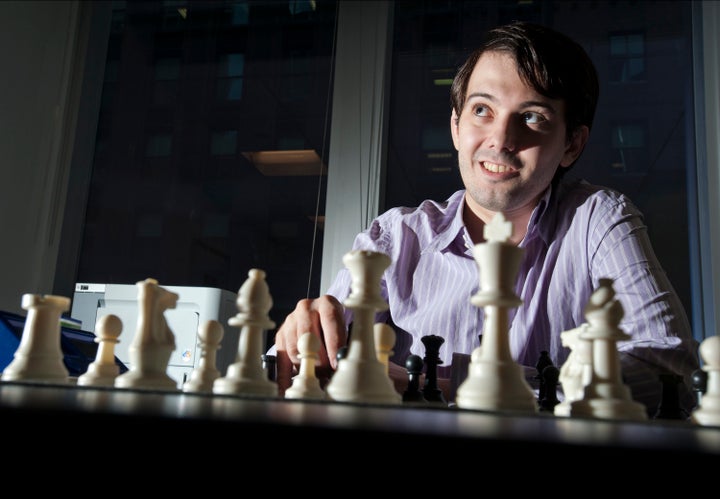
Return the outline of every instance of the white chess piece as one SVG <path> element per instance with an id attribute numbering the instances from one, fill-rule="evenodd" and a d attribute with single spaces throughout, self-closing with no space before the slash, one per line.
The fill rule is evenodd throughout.
<path id="1" fill-rule="evenodd" d="M 591 296 L 585 310 L 585 316 L 589 325 L 580 335 L 581 339 L 592 341 L 592 374 L 590 382 L 584 387 L 582 399 L 571 402 L 570 416 L 590 417 L 604 419 L 620 419 L 643 420 L 647 419 L 647 412 L 643 404 L 632 400 L 630 389 L 622 381 L 620 360 L 616 342 L 631 338 L 618 327 L 624 313 L 622 305 L 615 297 L 612 279 L 600 279 L 599 286 Z"/>
<path id="2" fill-rule="evenodd" d="M 226 375 L 215 380 L 213 386 L 213 392 L 219 394 L 241 394 L 265 396 L 278 396 L 278 385 L 269 379 L 262 363 L 263 345 L 263 330 L 274 327 L 275 323 L 269 318 L 268 313 L 272 307 L 273 303 L 265 277 L 266 273 L 259 269 L 251 269 L 248 273 L 248 277 L 241 287 L 236 301 L 239 313 L 229 319 L 229 325 L 241 328 L 236 361 L 228 367 Z"/>
<path id="3" fill-rule="evenodd" d="M 2 381 L 26 381 L 60 383 L 70 383 L 69 371 L 63 363 L 64 356 L 61 346 L 61 325 L 60 320 L 62 313 L 69 310 L 70 304 L 70 298 L 52 295 L 24 294 L 21 303 L 22 308 L 28 311 L 19 345 L 12 360 L 4 370 L 2 374 Z"/>
<path id="4" fill-rule="evenodd" d="M 299 338 L 298 343 L 299 357 L 301 362 L 298 374 L 292 380 L 292 384 L 285 392 L 285 398 L 292 399 L 326 399 L 327 395 L 321 386 L 318 378 L 316 377 L 315 370 L 316 363 L 319 357 L 319 352 L 321 345 L 320 339 L 310 332 L 306 332 Z"/>
<path id="5" fill-rule="evenodd" d="M 115 360 L 115 356 L 114 351 L 123 327 L 121 319 L 117 316 L 112 314 L 108 314 L 101 317 L 96 323 L 95 329 L 96 333 L 95 343 L 98 343 L 98 347 L 95 360 L 89 365 L 87 371 L 78 377 L 77 384 L 81 386 L 114 386 L 115 379 L 119 374 L 120 369 Z"/>
<path id="6" fill-rule="evenodd" d="M 516 363 L 512 357 L 509 344 L 509 327 L 508 308 L 521 304 L 520 298 L 515 295 L 513 286 L 524 251 L 520 248 L 506 242 L 512 232 L 512 224 L 506 221 L 502 213 L 498 213 L 484 229 L 485 243 L 474 245 L 474 256 L 478 266 L 480 278 L 480 290 L 469 299 L 473 305 L 484 308 L 485 316 L 483 331 L 482 347 L 473 351 L 467 377 L 456 392 L 456 405 L 461 408 L 488 410 L 508 410 L 537 413 L 538 406 L 534 392 L 526 380 L 523 367 Z"/>
<path id="7" fill-rule="evenodd" d="M 571 350 L 565 362 L 561 367 L 559 377 L 564 397 L 563 401 L 555 406 L 553 413 L 557 416 L 569 416 L 571 403 L 582 398 L 584 394 L 584 387 L 592 380 L 592 341 L 581 337 L 582 333 L 590 326 L 584 322 L 581 326 L 560 333 L 562 344 Z"/>
<path id="8" fill-rule="evenodd" d="M 394 329 L 389 324 L 383 323 L 376 323 L 374 326 L 374 339 L 377 358 L 385 366 L 386 372 L 389 376 L 389 360 L 393 353 L 393 349 L 396 339 L 396 335 Z"/>
<path id="9" fill-rule="evenodd" d="M 699 406 L 691 413 L 691 422 L 701 425 L 708 426 L 720 426 L 720 336 L 716 335 L 704 339 L 701 343 L 699 349 L 699 353 L 704 362 L 703 370 L 707 373 L 707 383 L 705 392 L 702 396 Z"/>
<path id="10" fill-rule="evenodd" d="M 182 390 L 185 392 L 212 392 L 214 381 L 222 375 L 217 368 L 216 358 L 216 354 L 224 335 L 224 329 L 222 324 L 216 320 L 206 320 L 198 329 L 198 336 L 200 352 L 200 359 L 197 367 L 191 373 L 188 380 L 183 385 Z"/>
<path id="11" fill-rule="evenodd" d="M 351 292 L 343 304 L 354 311 L 353 328 L 346 356 L 339 361 L 337 368 L 325 390 L 331 399 L 338 401 L 395 404 L 401 403 L 402 397 L 395 389 L 394 385 L 387 373 L 386 366 L 379 360 L 375 349 L 374 332 L 374 318 L 377 310 L 387 310 L 388 305 L 380 293 L 380 280 L 384 271 L 391 263 L 390 257 L 382 253 L 362 250 L 355 250 L 344 255 L 343 260 L 352 277 Z"/>
<path id="12" fill-rule="evenodd" d="M 154 389 L 178 391 L 177 382 L 167 374 L 170 356 L 176 347 L 174 334 L 170 329 L 165 317 L 165 310 L 175 308 L 179 295 L 160 286 L 157 280 L 149 278 L 136 283 L 138 290 L 138 317 L 135 335 L 129 349 L 129 370 L 115 378 L 114 387 L 119 388 Z"/>

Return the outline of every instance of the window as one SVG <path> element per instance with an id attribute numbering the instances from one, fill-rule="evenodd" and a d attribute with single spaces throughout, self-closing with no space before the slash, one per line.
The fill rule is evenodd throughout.
<path id="1" fill-rule="evenodd" d="M 486 27 L 517 18 L 550 24 L 582 42 L 596 63 L 601 77 L 601 100 L 591 140 L 574 174 L 628 193 L 646 214 L 657 253 L 690 313 L 697 272 L 697 214 L 693 214 L 696 140 L 695 121 L 693 102 L 703 96 L 694 95 L 693 20 L 699 5 L 693 2 L 630 3 L 461 1 L 457 2 L 395 1 L 390 29 L 372 25 L 351 63 L 360 75 L 347 81 L 345 61 L 335 61 L 336 37 L 346 42 L 362 38 L 337 14 L 343 9 L 371 8 L 384 2 L 222 1 L 159 2 L 149 1 L 113 2 L 101 105 L 76 282 L 133 282 L 151 276 L 173 285 L 215 286 L 236 291 L 251 267 L 265 268 L 275 303 L 271 315 L 279 324 L 300 296 L 320 294 L 320 257 L 325 258 L 323 241 L 336 237 L 337 225 L 351 225 L 393 205 L 415 205 L 425 198 L 441 199 L 461 187 L 449 130 L 448 85 L 458 65 Z M 357 184 L 372 200 L 358 203 L 346 193 L 356 180 L 330 186 L 331 176 L 345 167 L 361 170 L 369 161 L 383 163 L 382 182 Z M 358 155 L 330 163 L 330 141 L 337 148 L 339 134 L 330 135 L 332 119 L 343 121 L 345 135 L 358 143 Z M 254 163 L 267 150 L 291 155 L 298 150 L 318 175 L 298 174 L 298 166 Z M 151 233 L 149 213 L 162 220 L 162 239 L 134 250 L 137 227 Z M 356 98 L 342 91 L 359 79 L 383 83 Z M 160 81 L 175 82 L 176 98 L 160 101 L 153 87 Z M 382 55 L 387 44 L 392 55 L 385 74 Z M 332 116 L 336 97 L 342 116 Z M 176 79 L 159 80 L 158 75 L 177 75 Z M 668 212 L 677 223 L 663 223 Z M 387 83 L 387 95 L 375 90 Z"/>
<path id="2" fill-rule="evenodd" d="M 76 282 L 97 283 L 132 283 L 152 276 L 165 285 L 210 286 L 237 292 L 251 268 L 265 269 L 275 305 L 271 314 L 278 325 L 300 297 L 319 292 L 320 259 L 323 232 L 317 226 L 324 203 L 324 170 L 316 165 L 327 164 L 328 128 L 337 3 L 333 1 L 297 2 L 257 1 L 139 1 L 113 2 L 104 86 Z M 241 152 L 282 151 L 286 149 L 310 150 L 316 166 L 311 176 L 284 164 L 271 175 Z"/>
<path id="3" fill-rule="evenodd" d="M 610 62 L 609 81 L 622 83 L 643 81 L 646 79 L 645 60 L 645 43 L 644 34 L 640 32 L 634 32 L 623 34 L 612 34 L 609 39 L 610 53 Z"/>
<path id="4" fill-rule="evenodd" d="M 644 124 L 638 123 L 625 123 L 611 126 L 611 147 L 614 152 L 614 158 L 611 162 L 611 166 L 614 174 L 647 174 L 648 156 L 648 152 L 646 146 L 646 128 Z"/>

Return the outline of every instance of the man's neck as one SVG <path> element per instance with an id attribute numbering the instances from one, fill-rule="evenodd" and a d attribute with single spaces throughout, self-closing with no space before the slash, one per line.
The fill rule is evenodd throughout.
<path id="1" fill-rule="evenodd" d="M 497 212 L 481 209 L 473 210 L 469 205 L 466 198 L 463 209 L 463 220 L 474 245 L 486 241 L 483 234 L 485 224 L 489 223 L 495 216 Z M 508 242 L 514 245 L 518 245 L 525 236 L 528 224 L 533 211 L 531 210 L 521 210 L 523 211 L 503 213 L 507 221 L 511 222 L 513 230 Z"/>

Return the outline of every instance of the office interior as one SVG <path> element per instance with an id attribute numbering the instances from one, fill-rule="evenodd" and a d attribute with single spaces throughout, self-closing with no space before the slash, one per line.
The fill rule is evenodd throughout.
<path id="1" fill-rule="evenodd" d="M 4 232 L 0 310 L 22 314 L 21 297 L 25 292 L 73 297 L 79 284 L 131 284 L 151 276 L 170 286 L 211 287 L 236 293 L 251 268 L 265 269 L 275 304 L 270 314 L 278 325 L 300 297 L 317 295 L 328 287 L 355 235 L 377 214 L 396 205 L 412 206 L 427 198 L 443 199 L 460 186 L 448 126 L 450 82 L 454 71 L 485 28 L 516 18 L 549 24 L 582 42 L 597 65 L 601 80 L 601 95 L 592 138 L 573 174 L 626 191 L 644 212 L 655 249 L 685 305 L 697 340 L 716 334 L 720 283 L 715 279 L 719 248 L 718 194 L 720 75 L 718 68 L 720 9 L 718 2 L 406 1 L 178 1 L 21 1 L 0 3 L 2 29 L 4 78 L 0 81 L 2 174 L 6 191 L 1 212 Z"/>

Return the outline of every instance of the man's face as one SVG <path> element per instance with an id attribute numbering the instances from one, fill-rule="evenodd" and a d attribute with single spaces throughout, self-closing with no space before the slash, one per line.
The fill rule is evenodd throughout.
<path id="1" fill-rule="evenodd" d="M 522 213 L 529 214 L 552 179 L 558 166 L 567 167 L 577 158 L 587 138 L 588 130 L 584 127 L 571 142 L 566 142 L 565 103 L 542 96 L 520 79 L 514 58 L 503 52 L 485 52 L 478 61 L 468 83 L 465 106 L 459 117 L 451 116 L 451 128 L 454 145 L 458 152 L 460 173 L 469 195 L 467 202 L 476 213 L 501 212 L 507 215 Z"/>

